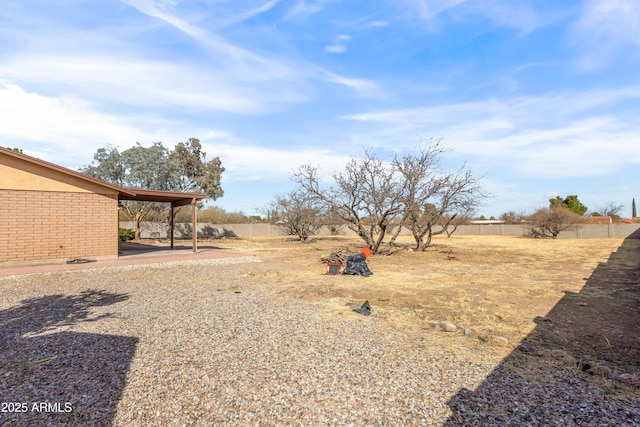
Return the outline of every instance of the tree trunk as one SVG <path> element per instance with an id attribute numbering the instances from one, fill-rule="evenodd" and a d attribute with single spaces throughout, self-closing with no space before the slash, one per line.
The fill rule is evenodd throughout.
<path id="1" fill-rule="evenodd" d="M 141 232 L 140 224 L 142 217 L 142 213 L 138 210 L 135 214 L 134 219 L 134 229 L 135 233 L 134 238 L 135 241 L 139 241 Z"/>
<path id="2" fill-rule="evenodd" d="M 395 242 L 401 231 L 406 218 L 403 218 L 399 225 L 397 227 L 390 240 L 388 244 L 390 248 L 392 247 Z"/>
<path id="3" fill-rule="evenodd" d="M 427 238 L 426 242 L 423 242 L 423 247 L 422 245 L 421 251 L 424 251 L 430 246 L 432 238 L 432 231 L 430 226 L 429 229 L 426 235 L 427 235 Z"/>

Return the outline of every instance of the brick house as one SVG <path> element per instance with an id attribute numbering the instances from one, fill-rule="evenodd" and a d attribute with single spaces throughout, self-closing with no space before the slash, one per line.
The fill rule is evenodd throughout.
<path id="1" fill-rule="evenodd" d="M 118 205 L 120 200 L 153 201 L 171 203 L 172 208 L 192 204 L 194 231 L 195 225 L 196 202 L 207 197 L 203 194 L 127 189 L 42 160 L 0 147 L 0 266 L 61 262 L 81 258 L 101 259 L 118 257 L 119 240 L 118 231 Z M 196 251 L 196 240 L 194 235 L 192 250 Z"/>

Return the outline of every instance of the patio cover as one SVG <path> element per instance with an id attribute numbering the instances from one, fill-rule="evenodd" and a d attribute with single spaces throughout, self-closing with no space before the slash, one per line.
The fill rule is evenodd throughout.
<path id="1" fill-rule="evenodd" d="M 173 212 L 176 207 L 191 205 L 192 209 L 192 244 L 193 252 L 197 252 L 197 213 L 196 206 L 198 200 L 203 200 L 207 198 L 207 194 L 174 192 L 157 190 L 149 190 L 126 188 L 120 188 L 118 195 L 118 201 L 137 201 L 156 202 L 171 203 L 170 238 L 171 242 L 170 246 L 173 250 L 174 244 L 174 217 Z"/>

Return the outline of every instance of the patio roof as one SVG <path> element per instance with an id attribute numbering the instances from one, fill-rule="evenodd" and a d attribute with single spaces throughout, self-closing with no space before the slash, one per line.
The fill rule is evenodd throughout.
<path id="1" fill-rule="evenodd" d="M 136 201 L 144 201 L 157 202 L 172 203 L 174 207 L 188 205 L 192 204 L 194 200 L 203 200 L 207 198 L 207 194 L 175 192 L 156 190 L 148 190 L 128 188 L 120 188 L 124 191 L 119 194 L 119 200 Z"/>

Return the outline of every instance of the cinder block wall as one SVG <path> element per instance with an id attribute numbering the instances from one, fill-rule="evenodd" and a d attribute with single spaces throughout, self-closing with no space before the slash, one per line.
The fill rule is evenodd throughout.
<path id="1" fill-rule="evenodd" d="M 105 258 L 118 256 L 118 241 L 117 198 L 94 193 L 0 190 L 0 264 L 17 264 L 49 260 L 69 260 L 79 258 L 96 257 Z"/>
<path id="2" fill-rule="evenodd" d="M 275 225 L 262 223 L 248 224 L 219 224 L 197 223 L 198 237 L 203 238 L 229 237 L 236 236 L 259 236 L 284 235 L 283 231 Z M 559 238 L 627 238 L 640 230 L 640 224 L 578 224 L 571 227 L 567 230 L 560 233 Z M 527 234 L 529 226 L 525 224 L 521 225 L 494 224 L 486 225 L 471 224 L 473 225 L 460 225 L 455 232 L 455 236 L 464 235 L 497 235 L 521 237 Z M 161 223 L 141 222 L 141 235 L 142 239 L 151 238 L 167 238 L 167 226 Z M 190 239 L 192 235 L 191 230 L 191 224 L 176 224 L 174 236 L 178 239 Z M 119 224 L 121 228 L 133 229 L 133 222 L 124 221 Z M 357 235 L 352 231 L 344 226 L 339 235 Z M 317 235 L 329 235 L 330 231 L 325 227 L 319 231 Z M 410 231 L 404 227 L 399 235 L 410 235 Z M 436 232 L 442 229 L 436 226 Z M 389 231 L 388 236 L 392 233 L 393 229 Z"/>

